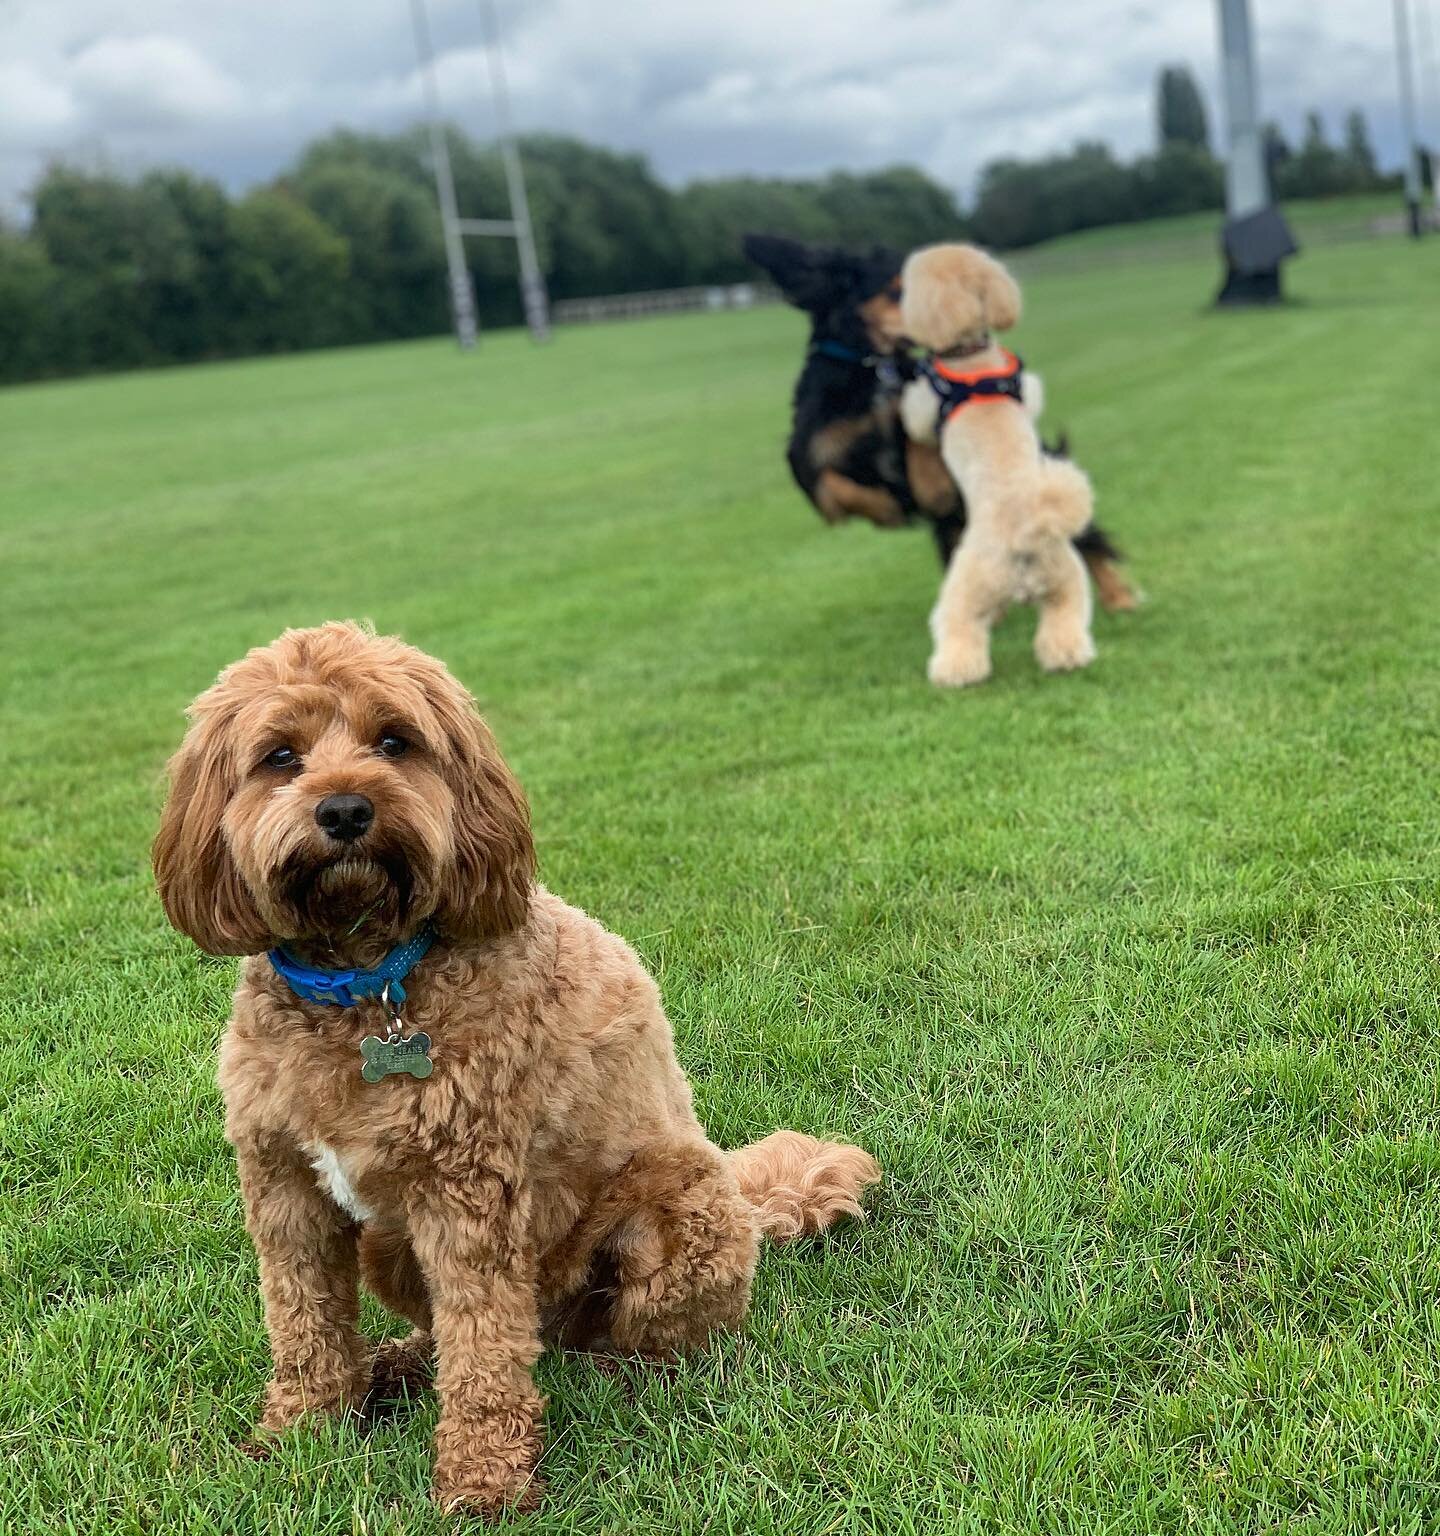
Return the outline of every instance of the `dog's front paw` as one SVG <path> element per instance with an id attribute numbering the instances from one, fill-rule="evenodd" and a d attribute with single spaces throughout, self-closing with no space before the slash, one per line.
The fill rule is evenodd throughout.
<path id="1" fill-rule="evenodd" d="M 361 1400 L 363 1385 L 357 1376 L 347 1375 L 327 1382 L 274 1379 L 268 1385 L 261 1414 L 254 1427 L 257 1440 L 278 1435 L 298 1425 L 317 1426 L 327 1419 L 343 1418 L 356 1410 Z"/>
<path id="2" fill-rule="evenodd" d="M 1088 632 L 1082 630 L 1075 633 L 1043 633 L 1036 635 L 1035 654 L 1040 667 L 1048 672 L 1075 670 L 1090 664 L 1096 657 L 1096 650 L 1092 639 Z"/>
<path id="3" fill-rule="evenodd" d="M 478 1516 L 488 1520 L 499 1518 L 508 1513 L 527 1513 L 538 1507 L 544 1494 L 544 1483 L 534 1471 L 518 1472 L 510 1469 L 458 1468 L 448 1475 L 437 1466 L 432 1490 L 435 1503 L 445 1514 Z"/>
<path id="4" fill-rule="evenodd" d="M 536 1472 L 541 1450 L 540 1415 L 544 1400 L 537 1397 L 498 1404 L 477 1419 L 448 1420 L 443 1416 L 437 1427 L 433 1498 L 443 1511 L 495 1517 L 505 1511 L 526 1511 L 537 1505 L 544 1488 Z"/>
<path id="5" fill-rule="evenodd" d="M 928 678 L 935 686 L 956 688 L 978 684 L 991 676 L 991 663 L 987 653 L 951 649 L 938 649 L 932 654 L 927 669 Z"/>

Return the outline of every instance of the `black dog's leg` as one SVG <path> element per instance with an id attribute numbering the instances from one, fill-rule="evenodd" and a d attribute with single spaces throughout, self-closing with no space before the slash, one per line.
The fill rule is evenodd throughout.
<path id="1" fill-rule="evenodd" d="M 965 525 L 964 519 L 954 515 L 945 515 L 935 519 L 931 526 L 942 568 L 948 568 L 949 562 L 961 540 Z"/>
<path id="2" fill-rule="evenodd" d="M 1120 553 L 1109 537 L 1099 525 L 1091 523 L 1072 542 L 1082 557 L 1095 584 L 1102 606 L 1109 612 L 1131 612 L 1139 605 L 1139 594 L 1119 569 Z"/>
<path id="3" fill-rule="evenodd" d="M 1122 560 L 1123 556 L 1105 531 L 1097 524 L 1092 522 L 1073 539 L 1074 547 L 1085 557 L 1117 562 Z"/>

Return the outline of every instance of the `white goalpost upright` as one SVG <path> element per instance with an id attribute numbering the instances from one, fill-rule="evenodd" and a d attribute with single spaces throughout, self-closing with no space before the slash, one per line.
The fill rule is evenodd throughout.
<path id="1" fill-rule="evenodd" d="M 505 170 L 510 219 L 477 219 L 460 217 L 441 113 L 432 42 L 425 0 L 409 0 L 426 112 L 436 189 L 446 254 L 453 323 L 460 348 L 473 349 L 479 336 L 473 281 L 464 256 L 464 238 L 468 236 L 515 239 L 519 261 L 522 304 L 532 339 L 540 343 L 549 337 L 548 298 L 536 251 L 522 164 L 510 121 L 508 86 L 504 68 L 498 17 L 492 0 L 479 0 L 497 127 L 497 141 Z"/>
<path id="2" fill-rule="evenodd" d="M 517 243 L 523 306 L 528 326 L 535 341 L 547 340 L 549 335 L 548 296 L 536 253 L 523 168 L 511 124 L 508 85 L 505 69 L 498 18 L 493 0 L 478 0 L 486 34 L 487 53 L 500 147 L 505 169 L 513 235 Z"/>

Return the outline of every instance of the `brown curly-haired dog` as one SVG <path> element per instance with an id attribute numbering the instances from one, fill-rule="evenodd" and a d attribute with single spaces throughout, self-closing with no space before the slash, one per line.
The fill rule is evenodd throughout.
<path id="1" fill-rule="evenodd" d="M 781 1240 L 855 1213 L 878 1168 L 863 1150 L 783 1131 L 730 1154 L 712 1145 L 696 1117 L 656 987 L 626 943 L 537 885 L 526 802 L 468 696 L 440 663 L 398 640 L 339 623 L 289 633 L 231 666 L 194 704 L 153 853 L 158 885 L 169 919 L 210 954 L 246 956 L 221 1052 L 220 1079 L 261 1281 L 274 1367 L 259 1428 L 277 1432 L 308 1414 L 341 1414 L 357 1408 L 372 1378 L 404 1374 L 436 1351 L 440 1405 L 433 1488 L 443 1507 L 488 1512 L 535 1499 L 542 1404 L 530 1376 L 543 1339 L 664 1357 L 741 1323 L 763 1234 Z M 430 924 L 434 944 L 404 980 L 404 1028 L 430 1035 L 434 1071 L 362 1079 L 360 1039 L 388 1032 L 379 997 L 345 1007 L 301 998 L 263 951 L 283 945 L 290 962 L 328 971 L 372 968 Z M 374 1358 L 356 1329 L 360 1277 L 416 1330 Z"/>

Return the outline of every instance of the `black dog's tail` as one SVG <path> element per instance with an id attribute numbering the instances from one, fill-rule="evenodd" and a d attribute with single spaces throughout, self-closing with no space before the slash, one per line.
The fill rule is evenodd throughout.
<path id="1" fill-rule="evenodd" d="M 1105 531 L 1098 524 L 1091 522 L 1072 541 L 1076 549 L 1083 555 L 1087 555 L 1114 562 L 1123 562 L 1124 556 Z"/>

